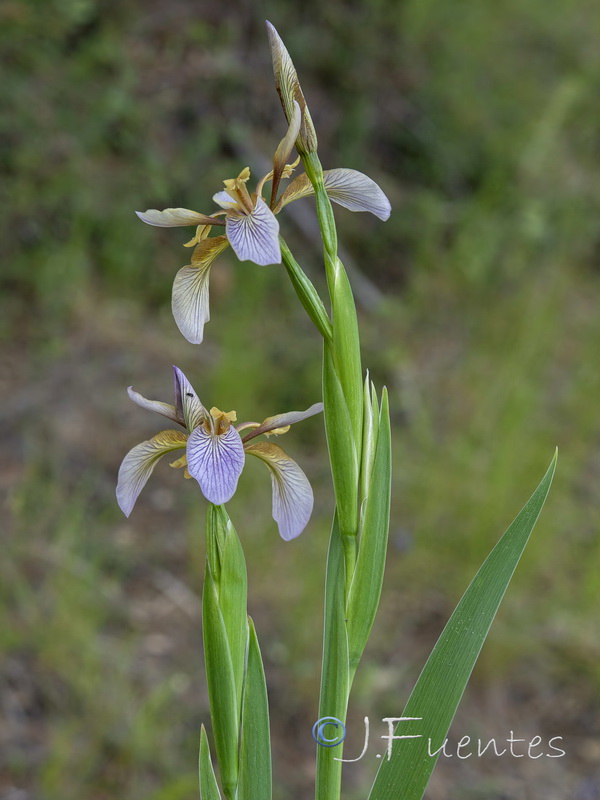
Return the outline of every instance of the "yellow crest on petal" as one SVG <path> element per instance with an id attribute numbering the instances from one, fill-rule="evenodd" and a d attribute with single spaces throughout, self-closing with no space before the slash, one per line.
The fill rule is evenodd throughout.
<path id="1" fill-rule="evenodd" d="M 183 245 L 185 247 L 191 247 L 197 244 L 204 239 L 208 237 L 212 226 L 208 225 L 199 225 L 196 230 L 195 236 L 188 242 Z"/>
<path id="2" fill-rule="evenodd" d="M 282 435 L 288 432 L 291 426 L 287 424 L 287 426 L 282 427 L 271 430 L 267 432 L 264 434 L 268 437 L 272 435 Z"/>

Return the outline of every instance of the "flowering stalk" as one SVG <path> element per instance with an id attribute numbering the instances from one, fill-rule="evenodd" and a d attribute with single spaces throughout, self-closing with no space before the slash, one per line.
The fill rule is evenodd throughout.
<path id="1" fill-rule="evenodd" d="M 205 662 L 213 732 L 223 791 L 227 800 L 248 800 L 259 797 L 269 800 L 271 796 L 271 760 L 267 692 L 260 652 L 252 620 L 247 615 L 247 579 L 245 561 L 241 544 L 224 508 L 210 503 L 207 514 L 207 552 L 203 596 L 203 629 Z M 204 733 L 201 739 L 200 791 L 201 800 L 211 800 L 220 797 L 210 762 L 208 742 Z"/>
<path id="2" fill-rule="evenodd" d="M 304 289 L 288 265 L 292 260 L 284 255 L 284 262 L 301 301 L 324 338 L 323 369 L 324 415 L 336 503 L 326 573 L 324 642 L 319 716 L 345 720 L 352 681 L 371 629 L 380 598 L 389 523 L 391 456 L 387 395 L 384 388 L 380 406 L 374 387 L 367 378 L 363 386 L 359 335 L 356 309 L 350 283 L 337 251 L 337 232 L 327 183 L 328 179 L 317 156 L 317 138 L 291 58 L 273 26 L 267 23 L 277 87 L 288 122 L 295 100 L 304 112 L 296 143 L 315 200 L 324 251 L 324 260 L 331 310 L 331 327 L 317 324 L 315 312 L 318 303 L 309 304 Z M 340 795 L 341 773 L 341 745 L 333 749 L 317 747 L 316 800 L 336 800 Z M 377 186 L 373 191 L 374 207 L 368 209 L 384 220 L 389 216 L 389 202 Z"/>

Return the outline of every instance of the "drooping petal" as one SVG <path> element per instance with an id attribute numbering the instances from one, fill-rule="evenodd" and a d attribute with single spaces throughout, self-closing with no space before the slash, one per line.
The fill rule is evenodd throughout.
<path id="1" fill-rule="evenodd" d="M 262 434 L 267 434 L 283 428 L 287 428 L 291 425 L 315 415 L 319 413 L 323 410 L 323 403 L 316 403 L 304 411 L 294 411 L 272 416 L 267 418 L 242 439 L 246 442 Z"/>
<path id="2" fill-rule="evenodd" d="M 189 342 L 197 344 L 202 342 L 204 325 L 210 319 L 208 282 L 210 266 L 214 260 L 229 244 L 226 236 L 219 236 L 201 240 L 193 252 L 191 265 L 182 268 L 176 275 L 172 292 L 172 312 L 177 325 L 182 334 Z"/>
<path id="3" fill-rule="evenodd" d="M 141 491 L 145 485 L 160 458 L 167 453 L 182 448 L 186 447 L 187 435 L 178 431 L 167 430 L 159 433 L 151 439 L 136 446 L 126 455 L 119 469 L 117 488 L 116 492 L 118 504 L 126 516 L 129 516 Z"/>
<path id="4" fill-rule="evenodd" d="M 384 221 L 390 217 L 391 207 L 389 200 L 379 186 L 370 178 L 357 170 L 343 169 L 324 170 L 324 182 L 327 193 L 331 200 L 352 211 L 368 211 Z M 276 213 L 289 203 L 300 198 L 313 195 L 314 190 L 307 175 L 302 174 L 292 181 L 282 196 L 276 208 Z"/>
<path id="5" fill-rule="evenodd" d="M 173 365 L 176 408 L 178 416 L 189 432 L 192 431 L 209 415 L 199 398 L 191 384 L 183 372 L 177 367 Z"/>
<path id="6" fill-rule="evenodd" d="M 208 431 L 201 425 L 193 431 L 188 440 L 187 448 L 188 468 L 190 474 L 197 480 L 204 495 L 209 501 L 217 505 L 224 503 L 231 499 L 237 487 L 238 480 L 244 465 L 244 448 L 239 434 L 232 425 L 226 432 L 216 436 Z"/>
<path id="7" fill-rule="evenodd" d="M 254 208 L 251 214 L 228 214 L 226 218 L 226 234 L 235 253 L 240 260 L 250 260 L 259 265 L 281 264 L 281 254 L 279 242 L 279 224 L 274 215 L 263 199 L 257 196 Z"/>
<path id="8" fill-rule="evenodd" d="M 135 212 L 142 221 L 150 225 L 160 227 L 172 227 L 194 225 L 224 225 L 223 221 L 188 209 L 180 208 L 168 208 L 163 210 L 149 209 L 144 212 Z"/>
<path id="9" fill-rule="evenodd" d="M 158 413 L 177 423 L 183 424 L 183 419 L 178 415 L 177 410 L 174 405 L 158 401 L 152 401 L 145 398 L 130 386 L 127 390 L 128 395 L 131 400 L 142 408 Z"/>
<path id="10" fill-rule="evenodd" d="M 298 536 L 304 529 L 311 515 L 314 501 L 312 489 L 306 476 L 296 462 L 292 459 L 277 445 L 267 442 L 260 442 L 245 446 L 246 453 L 257 456 L 268 466 L 271 473 L 273 494 L 272 515 L 278 525 L 280 534 L 284 540 L 288 541 Z"/>
<path id="11" fill-rule="evenodd" d="M 301 110 L 299 104 L 294 99 L 294 113 L 292 118 L 289 123 L 288 131 L 278 146 L 274 156 L 273 165 L 272 190 L 270 206 L 273 207 L 277 194 L 281 178 L 287 163 L 289 156 L 297 138 L 300 127 L 301 119 Z"/>

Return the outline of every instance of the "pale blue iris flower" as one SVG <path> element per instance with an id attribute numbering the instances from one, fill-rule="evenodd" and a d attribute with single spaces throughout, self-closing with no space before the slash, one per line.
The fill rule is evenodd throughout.
<path id="1" fill-rule="evenodd" d="M 127 454 L 120 467 L 117 488 L 118 503 L 125 515 L 129 516 L 139 495 L 162 456 L 173 451 L 185 450 L 185 454 L 172 463 L 172 467 L 183 468 L 185 476 L 196 479 L 204 496 L 215 505 L 226 503 L 234 495 L 245 460 L 245 454 L 255 455 L 266 464 L 271 473 L 273 494 L 272 512 L 283 539 L 290 540 L 299 535 L 306 526 L 313 508 L 313 493 L 307 477 L 295 461 L 288 456 L 278 445 L 267 441 L 251 441 L 261 435 L 280 435 L 287 432 L 291 425 L 321 412 L 323 407 L 320 402 L 301 412 L 290 412 L 266 418 L 262 423 L 250 422 L 234 425 L 236 412 L 223 412 L 216 408 L 206 409 L 182 371 L 174 367 L 175 391 L 175 405 L 148 400 L 129 387 L 128 392 L 130 398 L 141 407 L 154 411 L 182 426 L 186 430 L 165 430 L 135 447 Z M 249 431 L 241 436 L 243 430 Z"/>
<path id="2" fill-rule="evenodd" d="M 141 220 L 150 225 L 161 227 L 197 226 L 196 234 L 186 246 L 195 246 L 190 265 L 184 267 L 178 272 L 173 285 L 172 310 L 177 325 L 186 339 L 194 344 L 202 342 L 205 323 L 210 319 L 208 284 L 210 268 L 216 257 L 230 245 L 241 262 L 248 260 L 260 265 L 281 264 L 281 253 L 279 241 L 279 224 L 275 216 L 284 206 L 297 199 L 314 194 L 314 190 L 306 174 L 302 174 L 293 180 L 278 198 L 280 180 L 290 178 L 298 162 L 286 164 L 297 137 L 301 123 L 301 108 L 295 103 L 288 131 L 278 147 L 273 160 L 273 169 L 258 182 L 255 193 L 250 194 L 246 186 L 251 172 L 246 167 L 237 178 L 224 181 L 225 189 L 215 194 L 212 198 L 222 209 L 209 216 L 184 208 L 151 209 L 144 212 L 136 212 Z M 366 175 L 351 169 L 334 169 L 324 171 L 325 188 L 331 200 L 353 211 L 368 211 L 383 220 L 387 220 L 391 209 L 389 201 L 379 186 Z M 273 184 L 269 204 L 262 197 L 263 185 L 269 181 Z M 208 237 L 213 226 L 225 226 L 225 234 Z"/>

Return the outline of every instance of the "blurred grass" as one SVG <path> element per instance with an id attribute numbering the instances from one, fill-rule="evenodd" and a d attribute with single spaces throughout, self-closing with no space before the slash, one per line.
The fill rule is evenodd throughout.
<path id="1" fill-rule="evenodd" d="M 171 362 L 187 371 L 207 403 L 237 409 L 241 420 L 308 405 L 318 398 L 320 346 L 280 271 L 219 259 L 211 278 L 212 319 L 202 349 L 183 343 L 169 314 L 173 273 L 185 263 L 186 232 L 150 230 L 137 222 L 132 209 L 181 205 L 207 211 L 221 180 L 269 158 L 285 127 L 272 84 L 263 18 L 276 24 L 294 57 L 316 122 L 324 164 L 362 169 L 382 183 L 395 209 L 387 224 L 337 211 L 341 239 L 370 286 L 358 283 L 365 365 L 390 388 L 396 441 L 392 544 L 382 611 L 357 687 L 357 707 L 375 718 L 397 712 L 454 603 L 488 550 L 528 496 L 558 443 L 561 459 L 552 496 L 486 647 L 465 705 L 468 725 L 485 726 L 493 707 L 496 736 L 516 727 L 524 714 L 541 731 L 570 736 L 571 756 L 540 776 L 531 764 L 510 767 L 513 796 L 580 798 L 599 796 L 598 664 L 600 415 L 599 150 L 600 10 L 591 0 L 563 3 L 532 0 L 447 5 L 440 0 L 286 5 L 280 2 L 208 4 L 86 0 L 5 1 L 0 8 L 0 52 L 6 75 L 0 86 L 1 242 L 0 336 L 3 343 L 0 488 L 6 496 L 0 578 L 1 797 L 100 798 L 110 795 L 168 800 L 194 796 L 198 724 L 207 718 L 197 606 L 202 572 L 202 517 L 193 488 L 168 469 L 158 470 L 130 521 L 120 518 L 112 496 L 117 466 L 126 449 L 157 430 L 153 420 L 129 406 L 122 390 L 131 383 L 147 396 L 169 399 Z M 310 420 L 287 443 L 314 481 L 317 498 L 312 528 L 294 545 L 279 543 L 269 512 L 269 480 L 259 465 L 249 465 L 230 511 L 247 548 L 251 597 L 271 691 L 278 796 L 310 797 L 312 748 L 308 732 L 316 712 L 323 565 L 331 496 L 320 423 Z M 441 767 L 430 797 L 501 797 L 506 765 L 479 761 L 476 769 Z M 279 221 L 299 260 L 322 288 L 318 246 L 304 235 L 301 220 L 291 213 Z M 357 798 L 372 766 L 364 764 L 348 775 Z"/>

